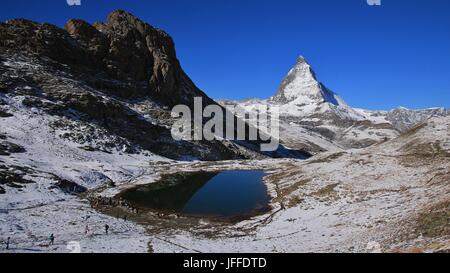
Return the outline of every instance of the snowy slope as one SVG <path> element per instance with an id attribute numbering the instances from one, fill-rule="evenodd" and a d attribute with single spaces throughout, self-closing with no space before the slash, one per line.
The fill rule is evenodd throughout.
<path id="1" fill-rule="evenodd" d="M 73 187 L 82 190 L 108 186 L 112 182 L 118 186 L 139 175 L 148 168 L 150 162 L 169 161 L 168 159 L 146 152 L 135 154 L 124 153 L 116 150 L 111 152 L 89 151 L 80 148 L 80 144 L 60 136 L 65 133 L 52 125 L 61 120 L 38 109 L 28 109 L 22 106 L 20 97 L 11 98 L 0 94 L 0 98 L 5 104 L 0 108 L 13 116 L 0 119 L 0 143 L 7 142 L 20 146 L 24 151 L 0 156 L 0 180 L 7 179 L 7 184 L 1 183 L 0 188 L 6 192 L 0 195 L 0 241 L 5 242 L 7 237 L 11 237 L 11 252 L 70 252 L 66 245 L 73 240 L 83 245 L 83 252 L 148 252 L 148 239 L 143 228 L 133 223 L 100 214 L 89 206 L 87 202 L 71 192 Z M 56 237 L 55 246 L 48 246 L 48 237 L 52 232 Z M 103 229 L 104 224 L 111 226 L 111 233 L 105 236 Z M 83 233 L 87 224 L 92 232 L 88 234 Z M 101 133 L 102 129 L 94 126 L 94 132 Z M 97 137 L 97 141 L 111 142 Z M 64 186 L 64 182 L 68 183 L 69 188 Z"/>
<path id="2" fill-rule="evenodd" d="M 450 195 L 449 175 L 450 163 L 450 119 L 446 117 L 438 117 L 430 120 L 421 126 L 385 143 L 367 148 L 342 152 L 323 153 L 305 161 L 281 161 L 272 163 L 266 181 L 274 202 L 273 214 L 259 217 L 228 227 L 216 227 L 212 224 L 205 223 L 192 231 L 181 231 L 167 238 L 171 244 L 153 239 L 151 243 L 156 251 L 185 252 L 320 252 L 429 252 L 448 251 L 450 247 L 447 218 Z M 215 230 L 214 236 L 209 236 L 210 230 Z M 423 147 L 430 147 L 423 152 Z"/>

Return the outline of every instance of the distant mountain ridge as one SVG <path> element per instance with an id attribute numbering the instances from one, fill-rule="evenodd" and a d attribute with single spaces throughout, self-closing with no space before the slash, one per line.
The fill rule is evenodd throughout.
<path id="1" fill-rule="evenodd" d="M 275 95 L 267 100 L 255 99 L 236 101 L 221 100 L 218 102 L 225 106 L 229 105 L 238 106 L 249 111 L 261 105 L 271 105 L 279 107 L 280 111 L 281 139 L 283 143 L 290 147 L 305 149 L 313 153 L 329 150 L 341 149 L 362 148 L 397 137 L 401 133 L 434 116 L 446 116 L 450 113 L 448 109 L 437 108 L 418 110 L 411 110 L 400 108 L 389 111 L 374 111 L 355 108 L 350 107 L 344 100 L 320 82 L 311 66 L 301 55 L 281 83 Z"/>

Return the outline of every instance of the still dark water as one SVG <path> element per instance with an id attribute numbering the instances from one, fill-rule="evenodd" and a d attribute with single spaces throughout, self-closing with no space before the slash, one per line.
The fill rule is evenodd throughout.
<path id="1" fill-rule="evenodd" d="M 262 213 L 269 210 L 268 204 L 270 200 L 265 186 L 262 180 L 265 174 L 263 171 L 225 171 L 217 173 L 209 173 L 203 172 L 191 174 L 182 174 L 169 177 L 165 177 L 162 181 L 155 183 L 137 187 L 129 190 L 121 194 L 121 197 L 139 207 L 155 210 L 180 213 L 186 215 L 197 216 L 226 217 L 243 216 Z"/>

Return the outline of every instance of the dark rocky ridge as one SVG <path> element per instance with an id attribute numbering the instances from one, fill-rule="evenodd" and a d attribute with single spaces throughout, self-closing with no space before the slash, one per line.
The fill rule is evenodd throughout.
<path id="1" fill-rule="evenodd" d="M 57 62 L 68 65 L 78 73 L 83 72 L 101 79 L 88 79 L 95 89 L 102 86 L 108 91 L 107 79 L 112 79 L 121 81 L 129 85 L 129 90 L 119 92 L 110 91 L 116 95 L 125 98 L 136 98 L 149 96 L 165 105 L 170 106 L 178 104 L 189 104 L 194 96 L 201 96 L 208 100 L 207 96 L 197 88 L 183 71 L 176 56 L 174 43 L 168 34 L 145 23 L 125 11 L 115 11 L 109 15 L 105 23 L 97 23 L 93 26 L 86 22 L 78 19 L 69 20 L 66 24 L 64 30 L 49 24 L 41 24 L 22 19 L 9 21 L 0 25 L 1 35 L 0 33 L 1 46 L 9 51 L 33 53 L 42 57 L 48 57 Z"/>
<path id="2" fill-rule="evenodd" d="M 258 143 L 235 143 L 227 141 L 173 141 L 170 132 L 170 127 L 173 121 L 170 117 L 170 107 L 179 104 L 192 105 L 194 97 L 202 97 L 204 105 L 216 103 L 200 91 L 183 71 L 177 58 L 173 41 L 168 34 L 145 23 L 125 11 L 115 11 L 108 16 L 106 22 L 92 25 L 78 19 L 68 20 L 64 30 L 49 24 L 42 24 L 22 19 L 12 20 L 0 24 L 0 92 L 12 97 L 17 96 L 26 97 L 21 101 L 25 107 L 40 109 L 51 115 L 65 118 L 54 126 L 71 127 L 75 122 L 78 126 L 88 124 L 113 136 L 117 146 L 126 143 L 128 153 L 141 149 L 146 150 L 174 159 L 189 157 L 207 160 L 235 159 L 261 156 Z M 306 156 L 303 152 L 282 151 L 265 155 L 271 156 Z M 7 67 L 6 62 L 16 62 L 16 68 Z M 105 150 L 105 147 L 88 147 L 94 150 Z M 86 139 L 68 135 L 69 139 Z"/>

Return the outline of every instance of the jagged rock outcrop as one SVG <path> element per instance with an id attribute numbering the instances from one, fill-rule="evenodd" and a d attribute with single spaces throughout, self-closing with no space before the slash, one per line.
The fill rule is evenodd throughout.
<path id="1" fill-rule="evenodd" d="M 96 151 L 109 151 L 113 149 L 129 152 L 148 151 L 174 159 L 184 158 L 210 160 L 232 159 L 263 156 L 260 152 L 258 143 L 240 143 L 229 141 L 176 141 L 171 137 L 170 128 L 174 121 L 170 115 L 171 107 L 178 104 L 193 105 L 194 97 L 202 97 L 204 106 L 215 103 L 192 82 L 182 69 L 176 55 L 174 42 L 168 34 L 147 24 L 127 12 L 119 10 L 110 14 L 105 22 L 98 22 L 93 25 L 79 19 L 68 20 L 63 30 L 51 24 L 42 24 L 26 20 L 11 20 L 0 24 L 0 94 L 8 94 L 0 98 L 6 104 L 5 109 L 0 108 L 1 113 L 15 115 L 7 111 L 17 99 L 31 112 L 37 109 L 53 117 L 56 116 L 62 119 L 51 123 L 52 128 L 69 131 L 62 135 L 65 139 L 76 141 L 85 149 Z M 264 156 L 285 156 L 285 151 L 280 154 L 268 154 Z"/>
<path id="2" fill-rule="evenodd" d="M 94 60 L 101 60 L 107 55 L 109 48 L 109 42 L 107 37 L 99 31 L 93 26 L 86 22 L 82 20 L 76 19 L 70 19 L 65 25 L 65 30 L 76 40 L 85 48 L 95 56 Z"/>
<path id="3" fill-rule="evenodd" d="M 126 82 L 130 85 L 135 85 L 135 89 L 144 89 L 128 93 L 123 92 L 118 94 L 126 98 L 149 96 L 168 106 L 179 104 L 189 104 L 194 96 L 201 96 L 207 98 L 207 96 L 197 88 L 183 71 L 176 56 L 174 42 L 168 34 L 145 23 L 127 12 L 118 10 L 110 14 L 105 23 L 97 23 L 93 26 L 83 20 L 75 19 L 69 20 L 65 26 L 65 31 L 49 24 L 40 24 L 25 20 L 11 20 L 0 25 L 2 46 L 9 51 L 34 53 L 39 56 L 46 56 L 58 62 L 72 66 L 76 69 L 97 77 L 106 75 L 110 78 Z M 104 82 L 100 79 L 96 81 L 92 79 L 94 87 L 99 87 Z"/>
<path id="4" fill-rule="evenodd" d="M 18 96 L 23 96 L 22 103 L 25 107 L 40 109 L 51 115 L 61 116 L 69 121 L 55 123 L 54 126 L 65 126 L 71 120 L 76 122 L 81 121 L 106 131 L 132 145 L 127 150 L 145 149 L 172 158 L 177 158 L 189 155 L 193 158 L 215 160 L 223 158 L 238 158 L 242 156 L 217 142 L 189 143 L 172 141 L 170 134 L 170 114 L 160 114 L 176 104 L 189 104 L 194 96 L 202 96 L 206 102 L 211 101 L 205 94 L 196 88 L 183 71 L 176 57 L 174 43 L 167 33 L 152 27 L 124 11 L 117 11 L 110 14 L 105 23 L 97 23 L 93 26 L 82 20 L 74 19 L 67 22 L 64 30 L 49 24 L 41 24 L 26 20 L 11 20 L 0 24 L 1 92 L 8 95 L 9 99 Z M 167 117 L 153 122 L 153 117 L 143 118 L 144 114 L 152 117 L 153 113 Z M 137 111 L 132 107 L 148 109 L 151 113 Z M 143 105 L 137 105 L 136 100 L 141 101 Z M 71 140 L 75 137 L 64 135 Z"/>

